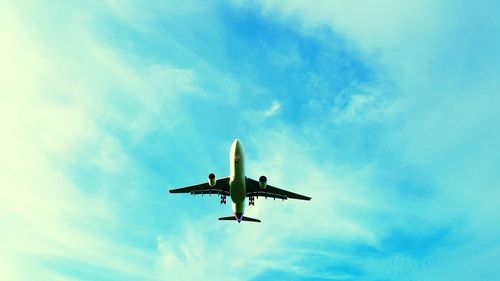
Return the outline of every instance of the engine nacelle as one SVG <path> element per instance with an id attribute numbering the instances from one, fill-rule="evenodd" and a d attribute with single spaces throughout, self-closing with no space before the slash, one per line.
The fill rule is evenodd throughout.
<path id="1" fill-rule="evenodd" d="M 208 182 L 210 186 L 211 187 L 215 187 L 216 183 L 216 178 L 214 173 L 210 173 L 208 176 Z"/>
<path id="2" fill-rule="evenodd" d="M 261 176 L 259 179 L 259 188 L 261 189 L 265 189 L 267 186 L 267 177 L 265 176 Z"/>

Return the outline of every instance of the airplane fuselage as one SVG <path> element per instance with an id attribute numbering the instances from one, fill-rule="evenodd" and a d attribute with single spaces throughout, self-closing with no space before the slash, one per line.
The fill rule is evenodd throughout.
<path id="1" fill-rule="evenodd" d="M 226 197 L 229 196 L 231 198 L 232 208 L 234 215 L 219 218 L 219 220 L 227 221 L 231 221 L 235 220 L 239 222 L 243 221 L 256 222 L 262 222 L 258 219 L 244 216 L 245 202 L 247 196 L 249 199 L 249 205 L 254 205 L 255 199 L 261 196 L 267 199 L 268 197 L 276 199 L 282 199 L 283 201 L 288 199 L 311 200 L 311 197 L 295 193 L 267 184 L 267 176 L 259 176 L 258 180 L 245 177 L 245 155 L 243 147 L 239 140 L 235 139 L 232 143 L 229 153 L 230 173 L 229 177 L 224 177 L 217 181 L 214 173 L 208 174 L 208 182 L 173 189 L 169 189 L 169 193 L 188 193 L 193 195 L 202 194 L 218 194 L 220 199 L 220 204 L 226 204 Z"/>
<path id="2" fill-rule="evenodd" d="M 231 146 L 229 155 L 230 169 L 230 181 L 229 179 L 230 194 L 232 205 L 233 212 L 236 219 L 239 223 L 243 217 L 245 203 L 246 193 L 246 179 L 244 169 L 244 152 L 243 147 L 239 140 L 237 139 L 233 141 Z"/>

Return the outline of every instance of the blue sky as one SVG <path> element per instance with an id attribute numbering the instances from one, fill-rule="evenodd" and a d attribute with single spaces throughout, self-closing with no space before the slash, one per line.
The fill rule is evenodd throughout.
<path id="1" fill-rule="evenodd" d="M 495 0 L 478 3 L 455 1 L 404 3 L 396 1 L 256 1 L 174 2 L 108 1 L 73 3 L 46 1 L 0 3 L 0 141 L 0 280 L 313 280 L 500 280 L 498 265 L 500 258 L 500 147 L 500 79 L 500 6 Z M 218 217 L 230 215 L 231 209 L 213 197 L 171 196 L 166 189 L 205 181 L 210 171 L 221 177 L 228 175 L 228 150 L 232 139 L 241 138 L 247 153 L 247 176 L 267 175 L 269 183 L 314 197 L 310 202 L 259 200 L 247 210 L 248 216 L 263 219 L 261 224 L 234 224 L 217 222 Z"/>

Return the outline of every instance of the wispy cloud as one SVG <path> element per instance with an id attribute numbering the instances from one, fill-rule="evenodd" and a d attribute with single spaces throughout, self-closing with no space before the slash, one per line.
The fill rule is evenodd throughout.
<path id="1" fill-rule="evenodd" d="M 330 2 L 319 5 L 304 5 L 298 2 L 282 3 L 262 3 L 264 14 L 281 16 L 285 23 L 293 17 L 299 17 L 304 33 L 313 34 L 323 25 L 350 38 L 351 46 L 363 51 L 367 60 L 376 66 L 380 66 L 378 79 L 385 83 L 374 84 L 377 95 L 348 95 L 345 107 L 334 107 L 336 126 L 323 123 L 319 125 L 323 131 L 338 130 L 345 134 L 355 134 L 360 140 L 350 135 L 351 141 L 338 149 L 349 149 L 357 153 L 363 153 L 362 162 L 374 164 L 376 181 L 370 180 L 371 184 L 378 185 L 385 182 L 384 193 L 391 192 L 391 196 L 376 203 L 393 205 L 380 214 L 390 215 L 393 221 L 383 220 L 388 230 L 421 228 L 418 238 L 446 225 L 454 230 L 450 237 L 440 237 L 440 246 L 433 247 L 431 243 L 425 243 L 436 266 L 425 266 L 418 275 L 411 267 L 421 267 L 420 262 L 426 258 L 421 256 L 406 265 L 417 276 L 454 276 L 448 269 L 437 269 L 441 265 L 448 264 L 447 259 L 442 256 L 441 247 L 466 253 L 464 249 L 480 251 L 484 248 L 469 240 L 486 225 L 485 214 L 498 211 L 483 194 L 498 194 L 498 178 L 489 167 L 498 166 L 498 161 L 485 155 L 498 155 L 498 149 L 493 148 L 492 143 L 498 143 L 499 135 L 491 130 L 491 120 L 498 120 L 498 114 L 493 113 L 492 106 L 499 103 L 493 89 L 499 87 L 495 81 L 481 77 L 478 72 L 488 77 L 491 72 L 499 73 L 493 62 L 480 58 L 485 57 L 493 58 L 498 52 L 491 49 L 488 43 L 477 56 L 477 32 L 464 32 L 459 26 L 476 25 L 483 35 L 493 34 L 493 43 L 498 40 L 497 24 L 492 19 L 490 8 L 476 6 L 470 7 L 475 13 L 469 13 L 460 21 L 437 20 L 452 17 L 450 13 L 462 13 L 466 8 L 458 4 L 451 9 L 420 2 L 417 7 L 397 7 L 397 3 L 382 2 L 373 6 Z M 429 188 L 419 187 L 420 192 L 412 194 L 427 197 L 411 202 L 404 199 L 405 194 L 416 181 L 412 180 L 401 185 L 393 181 L 385 181 L 391 178 L 403 181 L 409 169 L 425 177 Z M 338 120 L 355 120 L 358 115 L 373 116 L 373 108 L 384 108 L 383 104 L 390 108 L 390 115 L 382 114 L 385 118 L 364 119 L 353 129 L 343 126 Z M 492 254 L 486 254 L 473 259 L 489 261 L 477 268 L 477 278 L 484 272 L 491 272 Z M 465 57 L 474 57 L 472 65 L 475 71 L 467 71 L 464 67 Z M 372 268 L 370 277 L 383 270 L 386 259 L 379 259 L 380 268 Z M 405 241 L 403 245 L 409 250 L 413 242 L 403 238 L 409 235 L 400 233 L 397 237 Z M 493 237 L 498 234 L 498 224 L 489 230 L 486 236 Z M 328 154 L 338 159 L 352 154 L 340 152 Z M 462 42 L 470 42 L 469 46 L 460 45 L 454 38 L 459 33 Z M 404 219 L 421 222 L 417 225 L 397 222 Z M 484 202 L 484 208 L 470 208 L 476 202 Z M 388 233 L 378 233 L 377 238 L 382 240 Z M 445 17 L 433 17 L 437 13 L 449 15 Z M 480 23 L 476 19 L 480 15 L 486 19 Z M 478 188 L 477 183 L 483 182 L 487 178 L 487 183 Z M 370 21 L 383 18 L 377 25 Z M 356 17 L 362 17 L 368 20 L 358 21 Z M 369 219 L 361 225 L 369 224 L 373 219 Z M 389 255 L 391 251 L 379 245 Z M 464 264 L 456 259 L 456 266 Z M 369 145 L 366 150 L 358 145 Z M 386 175 L 400 172 L 399 176 Z M 370 9 L 370 16 L 363 14 Z M 367 140 L 375 137 L 375 143 Z M 399 17 L 409 12 L 410 16 Z M 453 241 L 462 241 L 461 246 Z M 366 130 L 358 134 L 357 129 Z M 344 137 L 334 134 L 337 139 Z M 383 102 L 375 103 L 378 98 Z"/>
<path id="2" fill-rule="evenodd" d="M 136 138 L 159 128 L 168 129 L 176 125 L 174 120 L 161 120 L 158 116 L 168 108 L 173 115 L 175 108 L 168 105 L 176 94 L 192 91 L 193 75 L 190 70 L 175 68 L 168 65 L 141 63 L 121 57 L 115 49 L 106 46 L 80 18 L 66 23 L 67 31 L 59 25 L 61 17 L 45 18 L 42 7 L 35 16 L 29 7 L 8 4 L 2 6 L 1 14 L 6 17 L 2 24 L 6 43 L 2 55 L 0 92 L 1 128 L 0 192 L 1 196 L 2 251 L 1 258 L 2 265 L 1 278 L 6 280 L 65 279 L 99 276 L 103 271 L 134 279 L 150 279 L 155 275 L 148 266 L 155 258 L 148 250 L 118 241 L 115 233 L 126 228 L 119 220 L 120 210 L 112 202 L 118 198 L 116 187 L 101 187 L 99 178 L 111 174 L 118 175 L 137 168 L 128 155 L 119 139 L 111 134 L 112 129 L 123 131 Z M 33 26 L 34 20 L 43 18 L 37 26 Z M 50 39 L 54 31 L 58 39 Z M 89 268 L 95 273 L 83 273 Z M 65 7 L 73 14 L 73 7 Z"/>
<path id="3" fill-rule="evenodd" d="M 317 279 L 398 280 L 402 278 L 441 280 L 495 279 L 500 227 L 491 215 L 498 213 L 498 165 L 500 136 L 496 129 L 498 103 L 498 23 L 494 10 L 480 5 L 419 3 L 402 5 L 389 0 L 376 3 L 306 2 L 262 2 L 258 8 L 243 1 L 205 6 L 190 1 L 179 8 L 158 1 L 146 7 L 132 3 L 110 1 L 82 5 L 57 4 L 60 9 L 9 3 L 0 6 L 3 43 L 0 55 L 0 170 L 1 280 L 108 280 L 111 275 L 123 280 L 262 279 Z M 267 175 L 271 184 L 312 196 L 312 202 L 259 200 L 246 213 L 264 220 L 262 224 L 223 224 L 215 219 L 230 212 L 229 206 L 219 205 L 215 198 L 169 197 L 164 188 L 203 180 L 210 171 L 225 177 L 228 145 L 233 137 L 241 137 L 248 152 L 248 177 Z"/>
<path id="4" fill-rule="evenodd" d="M 274 115 L 278 112 L 281 107 L 281 104 L 279 102 L 275 101 L 271 104 L 271 107 L 264 112 L 264 116 L 269 117 Z"/>

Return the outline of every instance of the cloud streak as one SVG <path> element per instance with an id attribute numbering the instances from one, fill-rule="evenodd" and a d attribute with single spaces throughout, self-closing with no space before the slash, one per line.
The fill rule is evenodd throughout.
<path id="1" fill-rule="evenodd" d="M 110 1 L 98 4 L 58 5 L 64 13 L 34 5 L 1 4 L 2 37 L 10 39 L 2 46 L 0 72 L 0 151 L 1 245 L 1 279 L 108 280 L 111 275 L 123 280 L 266 279 L 399 280 L 403 278 L 433 280 L 466 280 L 496 277 L 495 262 L 499 255 L 499 227 L 491 215 L 498 213 L 498 167 L 500 135 L 496 131 L 498 103 L 496 75 L 500 70 L 495 62 L 499 37 L 493 10 L 481 5 L 420 3 L 402 6 L 390 0 L 372 4 L 323 2 L 308 6 L 298 1 L 261 3 L 258 8 L 241 1 L 204 7 L 190 1 L 179 9 L 157 2 L 148 7 Z M 225 177 L 229 143 L 235 136 L 243 140 L 248 154 L 248 177 L 268 176 L 271 184 L 312 196 L 311 203 L 260 199 L 246 213 L 263 220 L 263 224 L 221 224 L 215 219 L 231 211 L 228 206 L 219 206 L 215 197 L 192 198 L 165 194 L 165 188 L 202 181 L 210 171 Z"/>
<path id="2" fill-rule="evenodd" d="M 158 114 L 167 108 L 172 96 L 179 93 L 192 91 L 193 75 L 189 70 L 157 64 L 141 64 L 122 58 L 118 51 L 107 46 L 91 32 L 91 28 L 78 18 L 68 23 L 69 32 L 58 26 L 55 31 L 51 29 L 53 24 L 58 25 L 62 19 L 58 16 L 34 26 L 32 20 L 42 17 L 44 9 L 30 19 L 33 11 L 27 6 L 6 4 L 2 6 L 7 43 L 2 53 L 7 60 L 3 60 L 1 70 L 2 77 L 0 103 L 2 115 L 0 177 L 2 235 L 1 278 L 7 280 L 58 279 L 106 279 L 109 274 L 117 274 L 125 279 L 152 279 L 155 275 L 148 266 L 154 262 L 154 252 L 120 241 L 119 231 L 127 231 L 127 225 L 121 222 L 121 210 L 111 202 L 117 199 L 115 187 L 105 187 L 102 179 L 111 175 L 119 175 L 138 168 L 119 138 L 110 134 L 111 129 L 130 133 L 130 138 L 138 138 L 159 128 L 171 128 L 177 124 L 159 120 Z M 76 13 L 77 7 L 66 7 L 69 13 Z M 58 33 L 59 39 L 51 40 L 53 32 Z"/>

